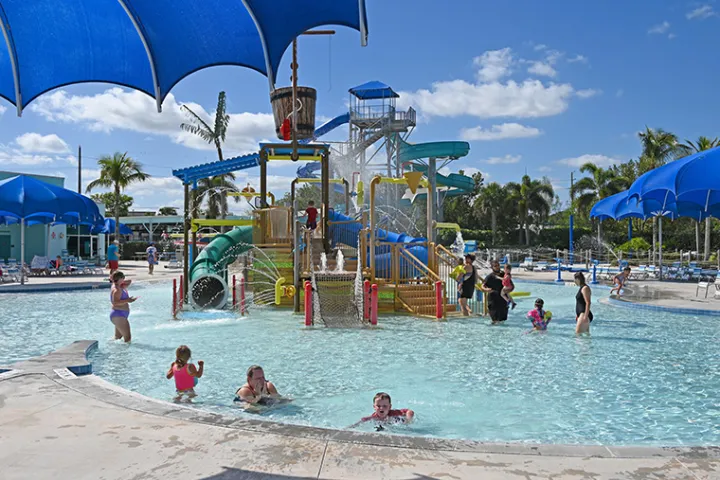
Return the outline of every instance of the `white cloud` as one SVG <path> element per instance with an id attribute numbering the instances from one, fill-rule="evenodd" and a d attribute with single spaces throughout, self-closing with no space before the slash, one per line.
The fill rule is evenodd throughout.
<path id="1" fill-rule="evenodd" d="M 466 176 L 467 176 L 471 177 L 477 173 L 482 173 L 484 177 L 487 177 L 487 174 L 476 168 L 472 167 L 469 167 L 465 168 L 461 168 Z"/>
<path id="2" fill-rule="evenodd" d="M 5 106 L 1 105 L 0 106 L 0 116 L 8 109 Z"/>
<path id="3" fill-rule="evenodd" d="M 670 33 L 667 38 L 671 40 L 677 37 L 678 36 L 674 33 Z"/>
<path id="4" fill-rule="evenodd" d="M 540 51 L 545 50 L 548 48 L 547 45 L 541 44 L 537 44 L 539 45 L 535 45 L 534 48 L 535 51 Z"/>
<path id="5" fill-rule="evenodd" d="M 651 27 L 648 31 L 648 34 L 663 34 L 667 33 L 670 27 L 670 23 L 667 21 L 665 21 L 660 24 L 655 25 Z"/>
<path id="6" fill-rule="evenodd" d="M 472 84 L 463 80 L 457 80 L 433 83 L 432 90 L 422 89 L 415 92 L 403 92 L 400 104 L 415 105 L 425 115 L 432 116 L 453 117 L 463 115 L 470 115 L 482 118 L 506 117 L 529 118 L 552 116 L 562 113 L 568 108 L 568 103 L 574 92 L 572 85 L 552 83 L 546 86 L 541 81 L 528 79 L 521 83 L 510 81 L 503 83 Z"/>
<path id="7" fill-rule="evenodd" d="M 32 153 L 44 153 L 57 154 L 66 153 L 70 151 L 68 144 L 58 136 L 55 134 L 43 135 L 36 133 L 26 133 L 16 138 L 15 141 L 20 147 L 23 152 Z"/>
<path id="8" fill-rule="evenodd" d="M 538 61 L 532 63 L 532 65 L 528 68 L 528 72 L 532 74 L 543 76 L 554 77 L 557 75 L 557 72 L 550 64 Z"/>
<path id="9" fill-rule="evenodd" d="M 718 16 L 711 5 L 704 5 L 691 11 L 686 14 L 686 18 L 690 20 L 697 19 L 701 20 L 709 18 L 713 16 Z"/>
<path id="10" fill-rule="evenodd" d="M 522 156 L 520 155 L 510 155 L 508 154 L 502 157 L 492 157 L 484 160 L 484 162 L 492 165 L 503 164 L 513 164 L 517 163 L 521 160 Z"/>
<path id="11" fill-rule="evenodd" d="M 510 74 L 511 71 L 510 67 L 513 62 L 513 57 L 511 48 L 507 47 L 499 50 L 487 51 L 474 59 L 474 64 L 479 67 L 477 74 L 479 81 L 484 82 L 494 82 L 499 80 Z"/>
<path id="12" fill-rule="evenodd" d="M 601 94 L 602 92 L 601 90 L 591 89 L 582 89 L 584 90 L 577 90 L 576 94 L 579 98 L 584 99 L 590 98 L 597 95 Z"/>
<path id="13" fill-rule="evenodd" d="M 489 141 L 516 138 L 526 138 L 535 137 L 541 135 L 542 131 L 536 128 L 526 126 L 516 123 L 506 123 L 499 125 L 494 125 L 489 129 L 485 129 L 480 126 L 461 130 L 461 139 L 468 141 Z"/>
<path id="14" fill-rule="evenodd" d="M 588 62 L 588 58 L 583 55 L 578 54 L 571 58 L 567 59 L 568 63 L 582 63 L 587 64 Z"/>
<path id="15" fill-rule="evenodd" d="M 591 163 L 601 167 L 608 167 L 622 161 L 619 159 L 597 154 L 586 154 L 581 156 L 559 160 L 555 163 L 572 167 L 580 167 L 587 163 Z"/>
<path id="16" fill-rule="evenodd" d="M 11 164 L 25 166 L 30 166 L 45 165 L 53 163 L 54 159 L 50 156 L 44 155 L 28 154 L 28 153 L 13 149 L 8 149 L 4 147 L 0 146 L 0 165 Z"/>
<path id="17" fill-rule="evenodd" d="M 102 93 L 90 96 L 72 95 L 62 90 L 40 97 L 30 106 L 30 110 L 50 121 L 80 124 L 92 131 L 109 133 L 117 129 L 166 136 L 176 143 L 193 149 L 212 150 L 213 146 L 206 143 L 196 136 L 181 130 L 179 124 L 188 122 L 188 118 L 181 110 L 181 104 L 177 102 L 172 94 L 168 95 L 163 105 L 163 113 L 157 113 L 154 100 L 139 91 L 127 91 L 117 86 Z M 225 144 L 228 156 L 257 150 L 257 143 L 266 138 L 272 138 L 275 134 L 272 114 L 262 113 L 230 114 L 230 123 Z M 211 115 L 200 105 L 188 102 L 187 106 L 200 116 L 209 120 Z"/>

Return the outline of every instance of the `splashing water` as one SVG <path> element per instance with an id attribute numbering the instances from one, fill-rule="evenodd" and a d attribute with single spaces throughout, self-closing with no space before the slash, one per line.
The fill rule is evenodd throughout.
<path id="1" fill-rule="evenodd" d="M 454 254 L 458 256 L 463 256 L 465 251 L 465 243 L 461 232 L 458 230 L 455 240 L 451 246 L 450 251 Z"/>
<path id="2" fill-rule="evenodd" d="M 321 262 L 320 268 L 320 272 L 322 273 L 326 273 L 328 268 L 327 265 L 327 256 L 325 252 L 322 252 L 320 258 L 320 264 Z"/>
<path id="3" fill-rule="evenodd" d="M 340 249 L 339 248 L 337 253 L 336 260 L 336 267 L 335 271 L 338 272 L 344 272 L 344 255 L 342 250 Z"/>

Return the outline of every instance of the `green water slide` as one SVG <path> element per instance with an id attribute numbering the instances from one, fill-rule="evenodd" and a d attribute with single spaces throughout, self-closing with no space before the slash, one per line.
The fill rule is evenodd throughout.
<path id="1" fill-rule="evenodd" d="M 229 294 L 227 274 L 227 267 L 236 260 L 238 256 L 252 248 L 253 226 L 248 226 L 236 227 L 230 231 L 223 234 L 219 234 L 198 254 L 189 271 L 189 289 L 191 301 L 195 307 L 221 309 L 226 305 Z"/>

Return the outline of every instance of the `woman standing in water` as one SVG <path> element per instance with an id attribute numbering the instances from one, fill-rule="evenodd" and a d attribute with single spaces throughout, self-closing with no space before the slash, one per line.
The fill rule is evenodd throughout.
<path id="1" fill-rule="evenodd" d="M 502 294 L 503 287 L 502 280 L 502 274 L 498 260 L 493 260 L 491 263 L 492 272 L 486 276 L 481 289 L 488 295 L 488 308 L 493 325 L 506 321 L 508 314 L 508 303 L 503 299 Z"/>
<path id="2" fill-rule="evenodd" d="M 132 280 L 126 280 L 124 274 L 119 271 L 115 271 L 111 276 L 112 287 L 110 296 L 112 308 L 110 315 L 110 319 L 115 327 L 115 340 L 123 338 L 126 343 L 131 341 L 131 331 L 129 321 L 129 304 L 134 302 L 137 298 L 129 296 L 127 289 Z"/>
<path id="3" fill-rule="evenodd" d="M 576 334 L 590 333 L 590 323 L 593 319 L 593 315 L 590 310 L 591 302 L 591 288 L 587 285 L 583 272 L 577 272 L 574 276 L 574 280 L 579 289 L 576 295 Z"/>
<path id="4" fill-rule="evenodd" d="M 460 296 L 459 301 L 463 315 L 465 316 L 469 316 L 471 312 L 467 302 L 472 299 L 475 293 L 476 279 L 476 270 L 474 264 L 475 257 L 470 254 L 465 255 L 464 271 L 463 275 L 459 277 L 459 286 Z"/>

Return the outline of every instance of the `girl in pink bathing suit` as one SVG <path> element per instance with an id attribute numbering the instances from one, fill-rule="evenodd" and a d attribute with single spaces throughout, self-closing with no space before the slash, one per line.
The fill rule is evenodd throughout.
<path id="1" fill-rule="evenodd" d="M 511 274 L 512 266 L 508 263 L 506 263 L 504 269 L 504 275 L 502 279 L 502 283 L 503 287 L 501 294 L 502 297 L 508 304 L 513 310 L 516 306 L 516 304 L 510 295 L 511 292 L 514 291 L 514 284 L 512 280 L 512 272 Z"/>
<path id="2" fill-rule="evenodd" d="M 189 362 L 191 355 L 191 350 L 186 345 L 182 345 L 176 349 L 176 360 L 171 366 L 166 375 L 167 379 L 174 378 L 176 387 L 176 396 L 174 400 L 176 403 L 181 401 L 183 396 L 187 396 L 188 401 L 197 396 L 194 390 L 194 386 L 196 386 L 200 377 L 202 377 L 204 369 L 204 363 L 202 360 L 198 361 L 199 368 L 196 369 L 195 365 Z"/>

